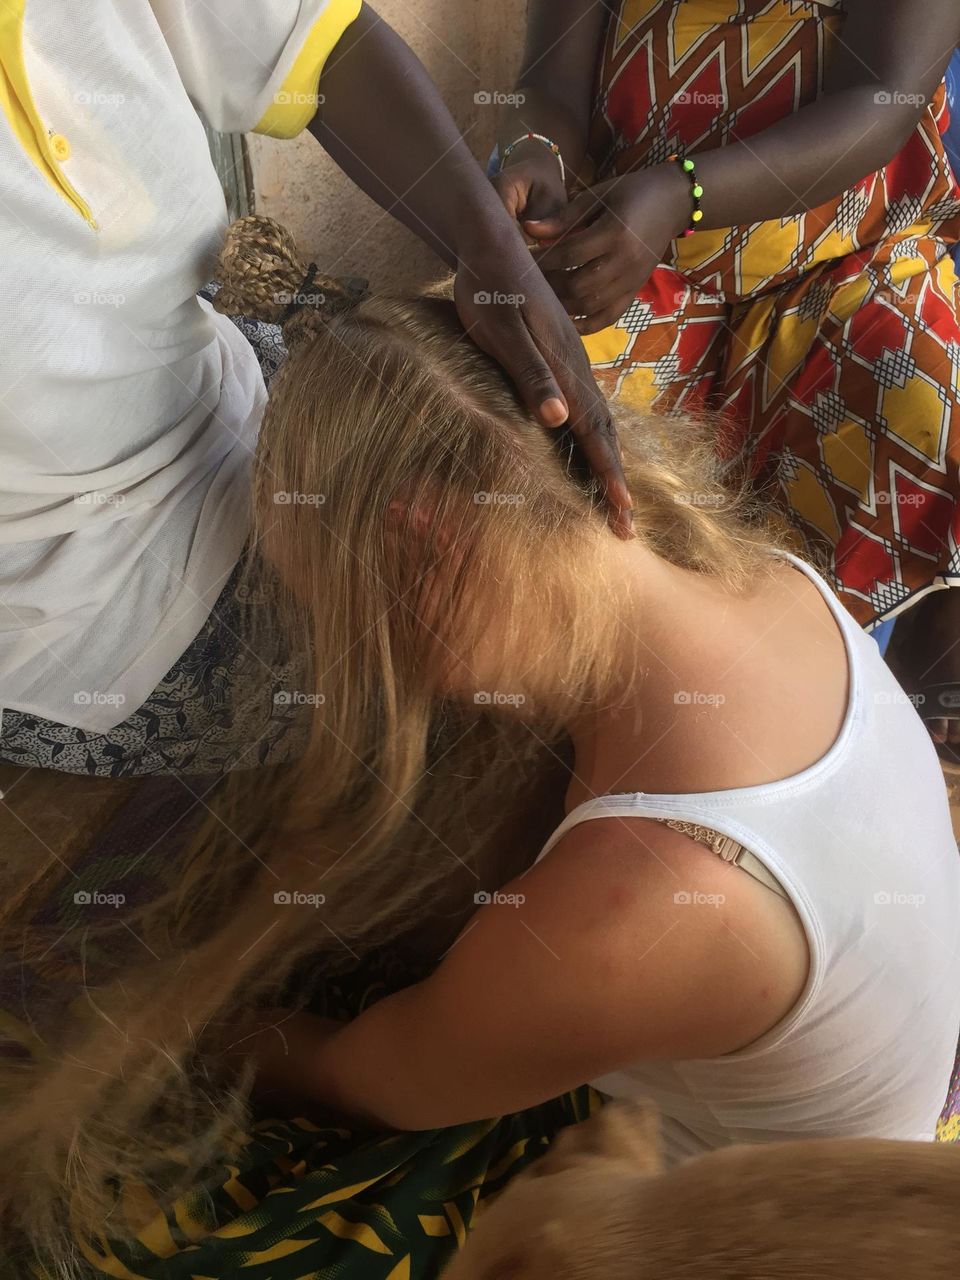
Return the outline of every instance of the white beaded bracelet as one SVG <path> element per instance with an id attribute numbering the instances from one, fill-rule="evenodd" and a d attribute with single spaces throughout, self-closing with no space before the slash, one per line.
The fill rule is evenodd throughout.
<path id="1" fill-rule="evenodd" d="M 528 132 L 520 136 L 505 147 L 500 156 L 500 169 L 502 170 L 505 163 L 510 154 L 519 144 L 528 140 L 536 140 L 548 148 L 556 157 L 560 166 L 561 180 L 565 183 L 565 168 L 559 146 L 549 138 L 543 135 L 532 132 Z"/>

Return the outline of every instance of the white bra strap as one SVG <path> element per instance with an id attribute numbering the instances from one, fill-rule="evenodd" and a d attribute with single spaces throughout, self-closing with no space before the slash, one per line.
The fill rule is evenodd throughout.
<path id="1" fill-rule="evenodd" d="M 604 816 L 645 817 L 681 832 L 708 848 L 723 860 L 737 866 L 779 896 L 789 901 L 789 897 L 783 887 L 761 860 L 733 838 L 701 824 L 664 817 L 652 812 L 633 812 L 621 806 L 628 805 L 633 797 L 608 795 L 595 797 L 582 803 L 569 813 L 550 837 L 538 856 L 537 861 L 543 858 L 570 829 L 583 821 Z M 611 800 L 619 812 L 611 812 Z"/>
<path id="2" fill-rule="evenodd" d="M 786 892 L 762 861 L 730 836 L 726 836 L 706 826 L 674 819 L 660 819 L 666 826 L 689 836 L 709 849 L 723 860 L 739 867 L 752 877 L 783 898 L 789 900 Z"/>

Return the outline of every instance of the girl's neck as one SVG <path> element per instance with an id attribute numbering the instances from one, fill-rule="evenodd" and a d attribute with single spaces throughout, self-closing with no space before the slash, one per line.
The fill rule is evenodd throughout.
<path id="1" fill-rule="evenodd" d="M 612 669 L 620 675 L 602 706 L 571 718 L 568 727 L 575 751 L 574 773 L 568 793 L 568 809 L 595 795 L 640 788 L 634 783 L 646 775 L 645 760 L 654 753 L 659 764 L 679 749 L 679 732 L 672 728 L 687 700 L 721 699 L 724 695 L 712 687 L 719 682 L 717 656 L 745 645 L 754 626 L 753 593 L 737 595 L 717 579 L 669 564 L 638 543 L 623 544 L 614 575 L 620 604 L 611 627 L 611 643 L 616 647 Z"/>

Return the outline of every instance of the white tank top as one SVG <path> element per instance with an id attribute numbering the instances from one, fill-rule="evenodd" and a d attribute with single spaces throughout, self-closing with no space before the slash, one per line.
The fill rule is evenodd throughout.
<path id="1" fill-rule="evenodd" d="M 930 1140 L 946 1097 L 960 1031 L 960 861 L 939 761 L 926 728 L 879 654 L 877 646 L 846 613 L 822 578 L 799 559 L 786 557 L 818 586 L 843 633 L 849 668 L 848 707 L 839 735 L 827 753 L 811 767 L 781 782 L 705 793 L 607 795 L 590 800 L 571 811 L 540 853 L 541 859 L 574 825 L 605 816 L 675 819 L 699 824 L 731 837 L 753 853 L 783 886 L 805 929 L 810 959 L 809 977 L 797 1005 L 777 1026 L 747 1048 L 719 1058 L 638 1064 L 592 1082 L 610 1096 L 650 1096 L 663 1111 L 666 1151 L 672 1160 L 730 1143 L 824 1136 L 867 1136 Z"/>

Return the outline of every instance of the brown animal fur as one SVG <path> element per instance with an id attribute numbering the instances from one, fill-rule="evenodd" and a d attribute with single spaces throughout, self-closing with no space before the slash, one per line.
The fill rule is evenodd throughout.
<path id="1" fill-rule="evenodd" d="M 659 1150 L 657 1117 L 651 1107 L 614 1103 L 589 1120 L 563 1132 L 549 1152 L 483 1213 L 465 1248 L 444 1273 L 444 1280 L 857 1280 L 946 1280 L 957 1275 L 956 1236 L 960 1189 L 960 1149 L 953 1146 L 904 1141 L 839 1139 L 732 1146 L 664 1170 Z"/>

